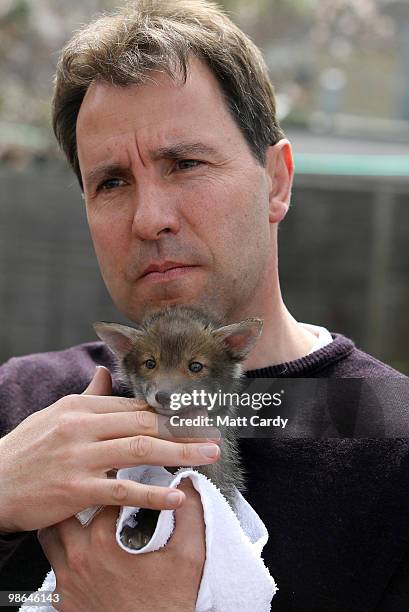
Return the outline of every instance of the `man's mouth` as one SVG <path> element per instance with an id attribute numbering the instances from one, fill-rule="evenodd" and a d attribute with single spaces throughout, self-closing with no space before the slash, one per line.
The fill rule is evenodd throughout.
<path id="1" fill-rule="evenodd" d="M 140 277 L 140 279 L 159 282 L 178 278 L 190 272 L 195 266 L 178 262 L 164 262 L 162 263 L 149 265 L 144 271 Z"/>

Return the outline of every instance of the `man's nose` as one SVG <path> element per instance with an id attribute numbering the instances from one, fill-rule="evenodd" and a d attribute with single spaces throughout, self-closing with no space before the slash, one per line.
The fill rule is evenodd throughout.
<path id="1" fill-rule="evenodd" d="M 132 233 L 142 240 L 157 240 L 164 234 L 178 234 L 180 227 L 180 220 L 178 210 L 177 203 L 171 195 L 163 190 L 149 186 L 139 187 L 135 200 L 135 210 L 133 218 Z"/>

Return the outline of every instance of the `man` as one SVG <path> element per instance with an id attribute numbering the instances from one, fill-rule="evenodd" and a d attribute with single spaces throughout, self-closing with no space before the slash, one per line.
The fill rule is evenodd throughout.
<path id="1" fill-rule="evenodd" d="M 281 297 L 277 267 L 277 226 L 288 210 L 293 174 L 291 150 L 276 121 L 273 92 L 259 50 L 214 5 L 200 0 L 143 0 L 96 21 L 77 33 L 63 51 L 58 65 L 52 120 L 57 138 L 81 184 L 90 229 L 103 278 L 117 307 L 133 321 L 166 305 L 187 304 L 231 323 L 253 315 L 264 319 L 263 336 L 244 364 L 248 377 L 398 377 L 402 375 L 355 348 L 351 340 L 323 329 L 298 323 L 287 310 Z M 194 610 L 205 554 L 202 508 L 195 492 L 186 484 L 181 492 L 106 478 L 112 468 L 149 463 L 157 465 L 200 465 L 218 460 L 218 443 L 158 438 L 158 419 L 145 404 L 114 396 L 109 372 L 95 364 L 113 367 L 107 349 L 99 342 L 55 353 L 12 360 L 1 369 L 2 431 L 11 431 L 0 440 L 2 497 L 0 516 L 6 574 L 10 580 L 13 556 L 18 559 L 18 542 L 27 540 L 23 532 L 40 529 L 39 540 L 57 576 L 57 591 L 63 595 L 60 610 Z M 409 537 L 392 491 L 408 472 L 397 467 L 408 458 L 406 443 L 336 440 L 242 440 L 242 452 L 248 476 L 248 500 L 266 523 L 270 538 L 263 555 L 281 590 L 273 602 L 277 610 L 372 610 L 408 589 L 405 564 Z M 113 530 L 119 505 L 176 509 L 176 532 L 164 550 L 135 557 L 117 549 Z M 85 530 L 72 515 L 95 503 L 107 506 Z M 19 588 L 37 588 L 26 575 Z M 31 539 L 30 559 L 41 559 Z M 380 479 L 379 464 L 383 464 L 384 478 Z M 404 504 L 409 492 L 398 497 Z"/>

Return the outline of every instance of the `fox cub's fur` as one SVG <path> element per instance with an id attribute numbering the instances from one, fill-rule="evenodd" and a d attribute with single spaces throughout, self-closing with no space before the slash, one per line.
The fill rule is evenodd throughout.
<path id="1" fill-rule="evenodd" d="M 262 328 L 262 320 L 255 318 L 224 326 L 210 320 L 198 310 L 179 306 L 165 308 L 145 319 L 135 328 L 113 323 L 96 323 L 94 327 L 99 337 L 109 346 L 116 356 L 118 371 L 123 382 L 135 397 L 142 397 L 158 413 L 169 416 L 176 414 L 182 416 L 186 408 L 175 411 L 170 408 L 170 394 L 191 393 L 195 390 L 216 393 L 220 391 L 227 393 L 238 391 L 241 373 L 241 364 L 259 338 Z M 240 462 L 237 438 L 232 427 L 220 428 L 223 432 L 220 446 L 221 454 L 219 460 L 213 464 L 194 468 L 209 477 L 220 490 L 234 509 L 234 498 L 235 488 L 244 491 L 244 474 Z M 154 532 L 155 523 L 152 518 L 157 517 L 158 511 L 148 511 L 151 524 L 142 535 L 135 529 L 126 534 L 123 541 L 134 548 L 141 548 Z M 237 409 L 231 405 L 213 409 L 209 416 L 223 412 L 233 417 Z M 138 529 L 141 524 L 141 510 L 138 514 Z"/>

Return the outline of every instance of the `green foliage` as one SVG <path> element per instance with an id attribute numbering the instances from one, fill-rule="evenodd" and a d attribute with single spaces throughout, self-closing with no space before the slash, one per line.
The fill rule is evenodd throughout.
<path id="1" fill-rule="evenodd" d="M 1 29 L 10 25 L 23 24 L 27 24 L 29 19 L 30 11 L 29 7 L 26 0 L 16 0 L 3 15 L 0 15 L 0 32 Z"/>

